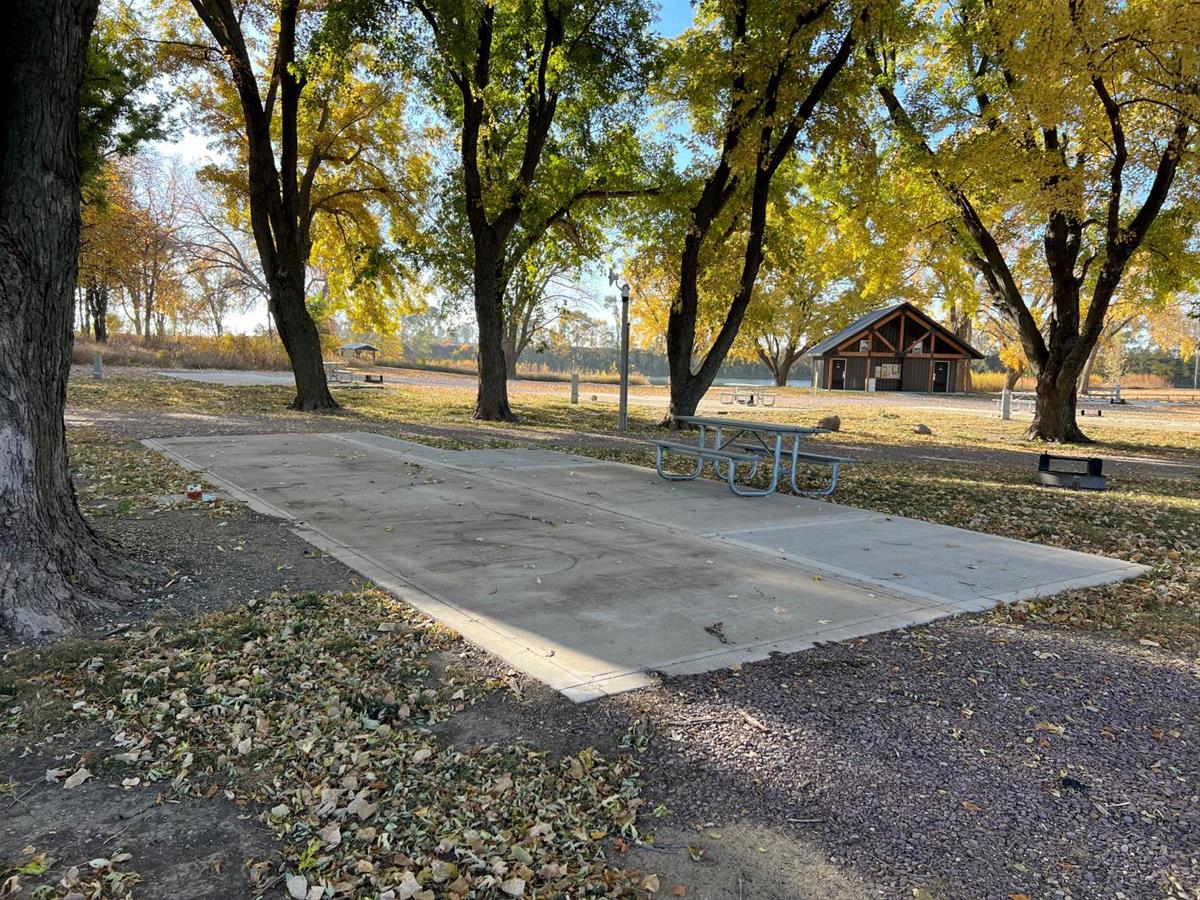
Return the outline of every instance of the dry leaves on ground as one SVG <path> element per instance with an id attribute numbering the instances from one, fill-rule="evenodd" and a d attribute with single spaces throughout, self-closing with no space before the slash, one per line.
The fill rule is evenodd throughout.
<path id="1" fill-rule="evenodd" d="M 286 866 L 280 886 L 295 898 L 373 894 L 385 898 L 572 896 L 616 895 L 633 890 L 628 876 L 605 865 L 601 842 L 617 834 L 633 837 L 640 800 L 637 767 L 626 756 L 611 760 L 590 749 L 561 759 L 520 744 L 459 749 L 443 746 L 429 728 L 470 704 L 488 688 L 477 677 L 451 668 L 434 672 L 429 653 L 451 647 L 455 636 L 379 591 L 349 594 L 281 596 L 174 628 L 155 627 L 120 641 L 119 652 L 90 658 L 71 671 L 45 674 L 80 716 L 105 723 L 114 733 L 114 753 L 93 765 L 96 777 L 166 782 L 179 794 L 203 797 L 222 792 L 236 802 L 262 804 L 262 817 L 283 841 Z"/>

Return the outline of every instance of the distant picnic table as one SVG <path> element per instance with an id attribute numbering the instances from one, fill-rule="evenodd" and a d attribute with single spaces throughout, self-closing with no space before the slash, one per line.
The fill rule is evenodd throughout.
<path id="1" fill-rule="evenodd" d="M 342 365 L 338 362 L 323 361 L 323 365 L 327 383 L 354 384 L 356 377 L 355 371 Z M 369 384 L 383 385 L 383 374 L 367 372 L 363 374 L 363 381 Z"/>
<path id="2" fill-rule="evenodd" d="M 336 383 L 352 383 L 354 379 L 354 374 L 352 370 L 344 367 L 339 362 L 334 362 L 324 361 L 323 365 L 327 382 Z"/>
<path id="3" fill-rule="evenodd" d="M 774 406 L 776 399 L 776 392 L 768 389 L 761 385 L 745 383 L 732 383 L 724 386 L 729 390 L 723 390 L 720 394 L 720 402 L 727 405 L 738 404 L 750 406 Z"/>
<path id="4" fill-rule="evenodd" d="M 1102 416 L 1104 407 L 1114 405 L 1125 405 L 1126 401 L 1121 396 L 1120 386 L 1112 388 L 1091 388 L 1082 390 L 1077 397 L 1077 409 L 1079 415 L 1086 415 L 1086 410 L 1090 409 L 1095 410 L 1098 416 Z M 1014 412 L 1026 411 L 1031 413 L 1036 410 L 1037 396 L 1035 392 L 1020 392 L 1014 391 L 1009 393 L 1010 399 L 1010 410 Z M 1003 395 L 993 398 L 993 401 L 1002 416 L 1003 404 Z"/>
<path id="5" fill-rule="evenodd" d="M 774 493 L 786 470 L 792 494 L 827 495 L 835 491 L 840 467 L 855 462 L 849 458 L 801 450 L 803 439 L 819 434 L 829 433 L 829 429 L 795 425 L 695 416 L 677 417 L 677 421 L 698 428 L 698 443 L 692 444 L 669 440 L 655 440 L 657 473 L 666 480 L 694 480 L 701 475 L 706 462 L 711 464 L 715 473 L 726 479 L 731 490 L 739 496 L 765 496 Z M 817 490 L 802 489 L 797 483 L 797 473 L 800 465 L 814 465 L 830 468 L 829 484 Z M 753 478 L 760 466 L 767 463 L 771 465 L 771 481 L 765 489 L 749 488 L 737 481 L 738 464 L 749 465 L 748 478 Z M 681 455 L 695 459 L 694 471 L 686 474 L 668 473 L 663 467 L 665 454 Z M 727 467 L 723 476 L 721 466 Z"/>

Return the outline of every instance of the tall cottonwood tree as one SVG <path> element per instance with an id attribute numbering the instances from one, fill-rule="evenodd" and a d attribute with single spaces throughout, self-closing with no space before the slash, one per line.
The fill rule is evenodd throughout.
<path id="1" fill-rule="evenodd" d="M 978 273 L 994 305 L 1008 317 L 1037 379 L 1037 409 L 1028 437 L 1049 441 L 1087 442 L 1075 419 L 1078 378 L 1104 330 L 1109 308 L 1130 262 L 1160 214 L 1171 207 L 1173 188 L 1195 180 L 1194 136 L 1200 120 L 1200 15 L 1187 0 L 1051 0 L 955 0 L 927 17 L 883 30 L 867 52 L 876 87 L 902 147 L 901 169 L 923 171 L 956 220 L 965 258 Z M 1049 314 L 1040 322 L 1011 262 L 1023 248 L 1038 246 L 1043 259 Z"/>
<path id="2" fill-rule="evenodd" d="M 228 144 L 238 169 L 212 165 L 201 174 L 226 188 L 232 204 L 248 204 L 251 229 L 268 290 L 268 305 L 292 365 L 296 386 L 295 409 L 315 410 L 336 408 L 325 379 L 318 328 L 307 306 L 310 262 L 323 233 L 346 239 L 351 246 L 318 250 L 326 256 L 337 254 L 340 264 L 362 267 L 346 276 L 347 282 L 378 277 L 391 262 L 379 221 L 384 219 L 395 228 L 411 224 L 408 208 L 419 203 L 420 166 L 407 171 L 404 143 L 410 132 L 403 126 L 404 97 L 395 82 L 374 77 L 367 48 L 348 40 L 338 4 L 311 0 L 281 0 L 277 3 L 233 0 L 189 0 L 215 46 L 204 46 L 205 36 L 176 35 L 170 46 L 212 77 L 192 95 L 206 121 Z M 338 220 L 326 230 L 322 217 Z"/>
<path id="3" fill-rule="evenodd" d="M 880 183 L 860 148 L 815 159 L 792 158 L 783 164 L 772 182 L 763 241 L 763 263 L 740 327 L 726 358 L 740 362 L 762 362 L 778 385 L 785 385 L 792 370 L 814 344 L 865 313 L 884 304 L 914 297 L 909 275 L 913 264 L 912 244 L 880 233 L 872 214 L 881 207 L 877 189 Z M 644 243 L 626 272 L 639 289 L 634 321 L 636 339 L 646 348 L 662 343 L 671 309 L 679 295 L 677 244 L 670 240 Z M 698 281 L 696 344 L 709 347 L 727 321 L 730 298 L 738 288 L 744 262 L 737 254 L 716 254 L 708 260 Z M 741 248 L 747 239 L 744 216 L 719 239 Z M 861 176 L 847 177 L 846 164 L 851 155 Z"/>
<path id="4" fill-rule="evenodd" d="M 88 526 L 79 510 L 70 479 L 63 414 L 70 362 L 80 214 L 80 92 L 88 40 L 96 14 L 97 0 L 16 0 L 6 6 L 4 24 L 0 28 L 0 549 L 0 628 L 22 636 L 71 630 L 85 610 L 132 595 L 116 552 Z"/>
<path id="5" fill-rule="evenodd" d="M 643 194 L 649 189 L 639 144 L 632 123 L 646 83 L 647 66 L 654 53 L 648 30 L 650 14 L 647 0 L 499 0 L 465 3 L 460 0 L 395 0 L 399 12 L 398 55 L 429 89 L 433 103 L 456 132 L 458 197 L 469 240 L 473 302 L 479 333 L 479 385 L 474 416 L 487 420 L 513 420 L 507 392 L 505 298 L 509 280 L 525 254 L 554 226 L 569 219 L 581 204 Z"/>
<path id="6" fill-rule="evenodd" d="M 318 331 L 306 304 L 307 264 L 311 248 L 307 233 L 309 218 L 303 202 L 303 183 L 311 184 L 299 154 L 298 133 L 301 97 L 308 81 L 299 69 L 298 34 L 301 12 L 301 0 L 283 0 L 268 27 L 272 29 L 274 45 L 264 72 L 256 69 L 244 28 L 250 25 L 232 0 L 192 0 L 192 5 L 218 46 L 237 94 L 243 119 L 246 151 L 246 182 L 254 239 L 269 288 L 268 305 L 292 366 L 297 391 L 291 407 L 302 410 L 334 409 L 338 406 L 327 386 Z M 276 155 L 276 131 L 280 150 Z"/>
<path id="7" fill-rule="evenodd" d="M 710 0 L 699 5 L 696 25 L 679 39 L 669 91 L 691 108 L 694 130 L 711 143 L 700 158 L 708 173 L 697 179 L 683 221 L 677 297 L 667 319 L 666 343 L 670 372 L 670 406 L 666 421 L 693 414 L 734 344 L 753 294 L 761 265 L 773 179 L 852 56 L 858 31 L 866 14 L 863 8 L 832 0 Z M 706 352 L 699 353 L 696 342 L 702 280 L 707 265 L 737 259 L 740 270 L 726 301 L 723 318 Z"/>

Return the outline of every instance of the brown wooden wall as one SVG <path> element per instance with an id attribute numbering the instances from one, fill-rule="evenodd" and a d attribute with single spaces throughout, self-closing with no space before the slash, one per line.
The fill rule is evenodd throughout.
<path id="1" fill-rule="evenodd" d="M 915 391 L 924 392 L 930 389 L 931 384 L 929 359 L 924 357 L 908 358 L 904 360 L 902 373 L 905 391 Z"/>
<path id="2" fill-rule="evenodd" d="M 857 390 L 862 391 L 866 389 L 867 367 L 867 359 L 863 357 L 849 357 L 846 362 L 845 385 L 845 390 Z"/>

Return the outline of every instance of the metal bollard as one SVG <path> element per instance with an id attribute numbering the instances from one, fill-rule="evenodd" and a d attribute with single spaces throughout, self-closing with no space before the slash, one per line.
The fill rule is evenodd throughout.
<path id="1" fill-rule="evenodd" d="M 576 371 L 571 373 L 570 392 L 570 403 L 576 406 L 579 402 L 579 375 Z"/>
<path id="2" fill-rule="evenodd" d="M 1006 421 L 1011 419 L 1011 391 L 1006 388 L 1002 390 L 1001 405 L 1001 418 Z"/>
<path id="3" fill-rule="evenodd" d="M 103 372 L 102 353 L 99 351 L 95 351 L 93 357 L 93 378 L 100 381 L 103 377 Z"/>

